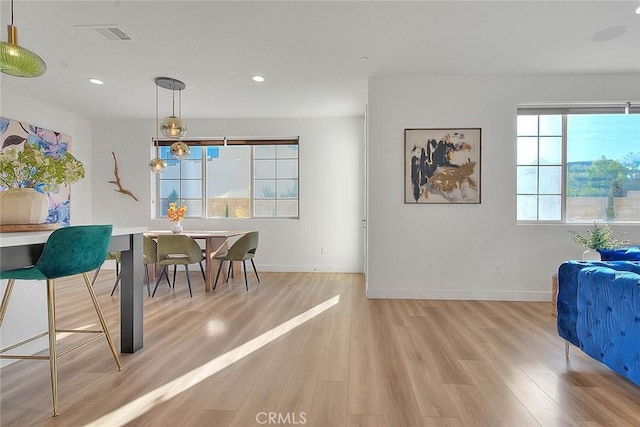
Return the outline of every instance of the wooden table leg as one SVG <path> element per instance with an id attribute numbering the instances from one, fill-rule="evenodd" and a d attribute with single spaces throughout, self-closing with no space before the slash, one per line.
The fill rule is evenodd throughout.
<path id="1" fill-rule="evenodd" d="M 205 284 L 205 292 L 211 292 L 212 290 L 219 263 L 215 258 L 215 255 L 220 251 L 227 251 L 227 238 L 223 237 L 206 237 L 205 258 L 206 263 L 205 270 L 205 275 L 206 279 Z"/>

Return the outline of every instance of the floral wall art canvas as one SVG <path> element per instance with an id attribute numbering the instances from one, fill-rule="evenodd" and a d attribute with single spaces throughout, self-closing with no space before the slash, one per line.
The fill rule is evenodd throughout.
<path id="1" fill-rule="evenodd" d="M 470 204 L 480 204 L 480 160 L 481 128 L 442 128 L 440 129 L 405 129 L 404 141 L 405 159 L 405 203 L 412 204 L 447 203 Z"/>
<path id="2" fill-rule="evenodd" d="M 25 143 L 33 147 L 44 151 L 46 157 L 58 158 L 65 155 L 69 147 L 71 141 L 71 137 L 63 133 L 46 129 L 19 121 L 6 118 L 0 116 L 0 139 L 2 151 L 9 147 L 18 146 L 23 151 Z M 68 226 L 70 219 L 70 187 L 61 185 L 57 190 L 48 192 L 41 186 L 36 186 L 36 190 L 47 194 L 49 198 L 49 209 L 46 221 L 48 223 L 59 223 L 63 226 Z M 7 188 L 0 186 L 0 190 Z"/>

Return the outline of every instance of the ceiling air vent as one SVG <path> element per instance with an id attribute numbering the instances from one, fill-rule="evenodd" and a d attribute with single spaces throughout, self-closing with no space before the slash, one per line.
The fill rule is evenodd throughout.
<path id="1" fill-rule="evenodd" d="M 79 31 L 92 39 L 96 41 L 120 41 L 131 40 L 131 37 L 118 27 L 115 25 L 93 25 L 89 26 L 75 26 Z"/>

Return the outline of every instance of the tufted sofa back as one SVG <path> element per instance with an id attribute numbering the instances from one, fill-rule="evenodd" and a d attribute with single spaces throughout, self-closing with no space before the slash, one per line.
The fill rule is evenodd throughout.
<path id="1" fill-rule="evenodd" d="M 558 296 L 557 300 L 558 316 L 557 322 L 558 334 L 567 341 L 576 346 L 580 346 L 576 332 L 576 321 L 578 317 L 578 309 L 577 305 L 578 291 L 578 274 L 584 267 L 605 267 L 619 271 L 629 271 L 640 274 L 640 262 L 626 261 L 569 261 L 562 263 L 558 269 Z"/>

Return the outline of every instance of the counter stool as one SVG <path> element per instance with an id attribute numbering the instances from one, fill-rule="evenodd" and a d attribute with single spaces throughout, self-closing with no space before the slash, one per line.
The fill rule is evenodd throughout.
<path id="1" fill-rule="evenodd" d="M 0 359 L 26 359 L 49 360 L 53 403 L 53 415 L 58 416 L 57 369 L 57 358 L 104 335 L 119 371 L 121 364 L 102 312 L 87 273 L 99 267 L 104 261 L 108 251 L 112 230 L 112 225 L 92 225 L 88 226 L 74 226 L 57 229 L 51 233 L 40 257 L 34 266 L 0 272 L 0 279 L 9 279 L 0 308 L 0 326 L 2 325 L 15 280 L 46 280 L 47 288 L 48 331 L 1 350 Z M 102 329 L 98 330 L 57 329 L 55 311 L 55 279 L 78 274 L 82 274 Z M 41 356 L 3 355 L 5 352 L 47 335 L 49 339 L 49 356 Z M 67 349 L 57 352 L 56 347 L 56 332 L 75 333 L 90 333 L 95 335 Z"/>

